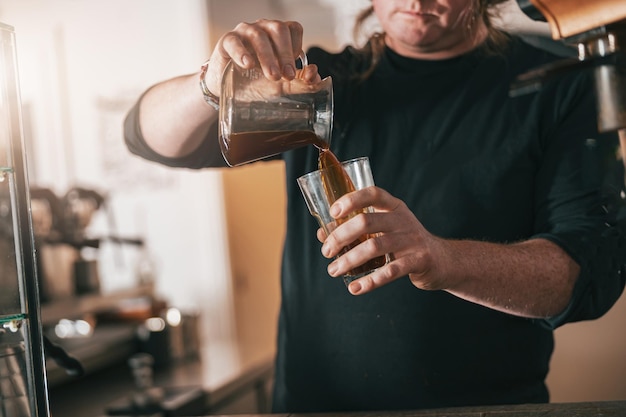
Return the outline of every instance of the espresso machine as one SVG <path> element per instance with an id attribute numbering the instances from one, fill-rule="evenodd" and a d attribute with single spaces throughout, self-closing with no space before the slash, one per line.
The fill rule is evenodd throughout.
<path id="1" fill-rule="evenodd" d="M 622 160 L 626 167 L 626 2 L 622 0 L 516 0 L 524 13 L 534 20 L 547 21 L 553 39 L 577 46 L 578 58 L 567 59 L 548 66 L 536 69 L 519 77 L 510 90 L 513 95 L 520 94 L 540 87 L 543 82 L 566 71 L 583 70 L 593 70 L 598 111 L 598 131 L 603 132 L 617 131 L 620 137 Z"/>
<path id="2" fill-rule="evenodd" d="M 79 187 L 72 187 L 64 195 L 59 196 L 49 188 L 31 186 L 30 191 L 33 228 L 37 256 L 41 302 L 45 302 L 59 298 L 98 292 L 100 286 L 97 259 L 83 256 L 82 250 L 87 248 L 98 249 L 103 238 L 94 238 L 87 235 L 86 230 L 94 214 L 105 205 L 106 197 L 95 190 Z M 121 243 L 130 243 L 140 246 L 144 243 L 139 239 L 124 239 L 111 236 L 106 238 L 113 240 L 117 239 Z"/>

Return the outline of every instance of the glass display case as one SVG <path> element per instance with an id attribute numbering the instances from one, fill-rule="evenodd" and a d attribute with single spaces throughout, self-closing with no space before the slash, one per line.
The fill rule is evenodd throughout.
<path id="1" fill-rule="evenodd" d="M 45 362 L 39 300 L 36 263 L 30 211 L 30 201 L 23 141 L 20 97 L 17 66 L 15 33 L 12 27 L 0 22 L 0 287 L 0 417 L 18 417 L 49 416 Z"/>

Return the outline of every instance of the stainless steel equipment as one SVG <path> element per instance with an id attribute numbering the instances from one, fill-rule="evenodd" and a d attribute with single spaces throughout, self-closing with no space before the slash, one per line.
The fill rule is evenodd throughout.
<path id="1" fill-rule="evenodd" d="M 129 397 L 120 399 L 107 407 L 107 415 L 114 416 L 142 416 L 167 417 L 198 416 L 208 414 L 206 392 L 199 386 L 176 386 L 160 387 L 154 385 L 153 375 L 154 358 L 148 353 L 137 353 L 130 358 L 128 362 L 133 374 L 135 382 L 135 390 Z"/>
<path id="2" fill-rule="evenodd" d="M 542 67 L 521 76 L 512 87 L 512 94 L 518 94 L 537 88 L 547 79 L 567 71 L 580 70 L 589 70 L 594 72 L 598 111 L 598 131 L 605 132 L 626 129 L 626 3 L 622 0 L 596 0 L 584 2 L 576 0 L 518 0 L 521 9 L 532 19 L 545 21 L 549 23 L 553 39 L 576 45 L 578 50 L 578 58 L 567 59 L 550 66 Z"/>

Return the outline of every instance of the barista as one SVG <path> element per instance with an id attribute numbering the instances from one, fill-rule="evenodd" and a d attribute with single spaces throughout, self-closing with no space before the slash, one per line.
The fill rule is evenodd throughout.
<path id="1" fill-rule="evenodd" d="M 485 404 L 548 402 L 545 380 L 553 347 L 553 329 L 572 321 L 592 319 L 603 315 L 621 295 L 626 275 L 625 231 L 602 208 L 604 201 L 616 199 L 616 185 L 605 180 L 615 163 L 617 136 L 598 134 L 591 80 L 585 74 L 567 74 L 527 97 L 509 98 L 507 89 L 518 74 L 559 59 L 493 27 L 491 7 L 500 0 L 375 0 L 359 17 L 359 24 L 376 17 L 384 32 L 372 35 L 364 48 L 349 47 L 336 54 L 312 47 L 307 53 L 311 64 L 304 73 L 309 81 L 332 75 L 335 89 L 334 131 L 330 149 L 341 159 L 369 156 L 377 185 L 342 197 L 333 207 L 335 217 L 372 205 L 377 212 L 353 217 L 324 239 L 320 254 L 317 226 L 305 206 L 294 179 L 316 168 L 317 150 L 311 146 L 281 154 L 286 166 L 288 214 L 282 269 L 282 294 L 273 412 L 307 412 L 408 409 Z M 129 114 L 124 129 L 130 151 L 168 166 L 197 168 L 225 166 L 217 141 L 217 114 L 198 89 L 198 73 L 173 78 L 149 88 Z M 208 64 L 205 82 L 212 95 L 219 96 L 221 72 L 230 59 L 247 69 L 257 60 L 268 79 L 295 78 L 294 61 L 302 47 L 303 27 L 295 22 L 261 20 L 239 25 L 219 39 Z M 391 252 L 395 259 L 373 273 L 351 283 L 347 292 L 338 276 L 367 260 Z M 366 232 L 381 234 L 331 262 L 341 248 Z"/>

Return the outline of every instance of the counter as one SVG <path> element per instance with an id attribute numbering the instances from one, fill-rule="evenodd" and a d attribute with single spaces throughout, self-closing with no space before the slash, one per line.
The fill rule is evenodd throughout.
<path id="1" fill-rule="evenodd" d="M 155 385 L 161 387 L 202 388 L 204 409 L 200 415 L 221 415 L 246 414 L 250 417 L 295 417 L 299 414 L 262 414 L 270 411 L 270 394 L 273 377 L 273 352 L 241 345 L 235 341 L 221 341 L 211 340 L 201 347 L 199 358 L 175 363 L 167 368 L 155 371 Z M 78 416 L 83 417 L 106 417 L 107 408 L 128 398 L 135 389 L 132 373 L 126 362 L 122 361 L 117 364 L 83 378 L 50 388 L 50 408 L 52 417 Z M 502 406 L 469 407 L 429 410 L 345 413 L 321 413 L 301 415 L 308 417 L 377 417 L 381 416 L 398 417 L 543 417 L 595 417 L 626 416 L 626 405 L 626 401 L 512 405 Z M 159 413 L 153 417 L 163 417 Z"/>
<path id="2" fill-rule="evenodd" d="M 617 401 L 615 402 L 596 402 L 549 404 L 532 404 L 501 406 L 469 407 L 452 408 L 431 410 L 375 412 L 335 413 L 282 414 L 250 414 L 246 417 L 296 417 L 300 416 L 313 417 L 439 417 L 614 417 L 621 417 L 626 416 L 626 401 Z"/>
<path id="3" fill-rule="evenodd" d="M 414 411 L 339 413 L 282 414 L 267 414 L 249 415 L 246 417 L 295 417 L 299 416 L 314 417 L 379 417 L 383 416 L 390 417 L 609 417 L 613 416 L 618 417 L 626 416 L 626 401 L 618 401 L 616 402 L 596 402 L 552 404 L 532 404 L 505 406 L 469 407 Z"/>
<path id="4" fill-rule="evenodd" d="M 204 392 L 203 397 L 204 409 L 207 414 L 249 414 L 269 412 L 270 394 L 273 375 L 273 353 L 249 350 L 232 341 L 214 341 L 202 346 L 198 360 L 187 360 L 175 363 L 167 368 L 154 370 L 154 385 L 163 388 L 200 388 Z M 128 400 L 135 389 L 132 373 L 126 362 L 121 362 L 105 369 L 51 388 L 50 393 L 50 412 L 52 416 L 68 416 L 93 417 L 105 415 L 110 407 L 115 406 Z"/>
<path id="5" fill-rule="evenodd" d="M 249 411 L 253 409 L 269 411 L 268 404 L 273 368 L 273 358 L 235 360 L 237 353 L 234 346 L 217 346 L 207 363 L 193 362 L 178 365 L 166 371 L 157 372 L 156 377 L 157 385 L 186 386 L 200 383 L 206 390 L 207 415 L 222 415 L 245 414 L 249 417 L 401 417 L 598 417 L 626 416 L 626 401 L 535 404 L 448 408 L 444 409 L 370 412 L 270 414 Z M 119 370 L 111 369 L 106 373 L 98 376 L 97 383 L 80 381 L 67 389 L 64 396 L 55 395 L 56 400 L 51 408 L 51 416 L 107 417 L 102 411 L 104 406 L 112 401 L 128 395 L 133 388 L 129 375 L 121 375 Z M 216 366 L 211 373 L 211 362 Z M 164 417 L 161 413 L 151 417 Z"/>
<path id="6" fill-rule="evenodd" d="M 431 410 L 387 412 L 334 413 L 330 414 L 307 414 L 308 417 L 378 417 L 382 416 L 395 417 L 597 417 L 626 416 L 626 401 L 616 401 L 614 402 L 591 402 L 552 404 L 532 404 L 497 406 L 469 407 L 451 408 Z M 290 414 L 291 417 L 299 416 L 297 414 Z"/>

